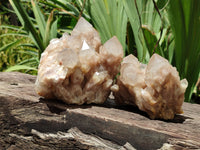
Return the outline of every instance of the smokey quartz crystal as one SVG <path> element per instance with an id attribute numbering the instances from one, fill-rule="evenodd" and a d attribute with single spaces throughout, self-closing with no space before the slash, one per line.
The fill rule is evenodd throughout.
<path id="1" fill-rule="evenodd" d="M 168 120 L 169 119 L 173 119 L 175 114 L 179 114 L 183 112 L 181 108 L 184 100 L 184 94 L 188 84 L 186 79 L 181 80 L 177 71 L 176 68 L 171 66 L 167 60 L 160 56 L 156 54 L 154 54 L 147 65 L 140 63 L 136 57 L 132 55 L 125 57 L 122 62 L 120 71 L 120 75 L 117 79 L 117 84 L 111 88 L 114 93 L 115 98 L 118 104 L 129 104 L 137 106 L 140 110 L 144 111 L 153 119 L 159 118 Z"/>
<path id="2" fill-rule="evenodd" d="M 41 96 L 45 98 L 56 98 L 61 100 L 68 104 L 76 104 L 80 105 L 84 103 L 98 103 L 96 104 L 102 103 L 105 101 L 110 93 L 110 89 L 113 83 L 113 80 L 118 72 L 120 67 L 120 63 L 123 57 L 123 49 L 119 41 L 115 36 L 102 45 L 99 34 L 92 26 L 92 25 L 83 18 L 80 18 L 75 27 L 70 35 L 66 33 L 59 39 L 55 39 L 51 40 L 48 46 L 42 54 L 38 70 L 38 75 L 36 81 L 36 92 Z"/>

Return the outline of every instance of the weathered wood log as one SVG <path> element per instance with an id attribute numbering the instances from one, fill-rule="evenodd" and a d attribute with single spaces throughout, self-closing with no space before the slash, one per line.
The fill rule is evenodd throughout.
<path id="1" fill-rule="evenodd" d="M 195 104 L 184 103 L 183 108 L 185 114 L 178 115 L 172 120 L 168 121 L 158 120 L 150 120 L 147 115 L 132 106 L 117 106 L 112 100 L 108 100 L 104 105 L 84 105 L 80 106 L 72 105 L 67 105 L 57 100 L 48 100 L 42 99 L 35 93 L 34 88 L 35 76 L 14 72 L 12 73 L 0 73 L 0 149 L 82 149 L 148 149 L 166 149 L 170 148 L 177 149 L 200 149 L 200 109 L 199 105 Z"/>

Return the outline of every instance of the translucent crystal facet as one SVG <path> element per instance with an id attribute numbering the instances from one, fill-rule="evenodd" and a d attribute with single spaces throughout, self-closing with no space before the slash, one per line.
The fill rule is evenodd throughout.
<path id="1" fill-rule="evenodd" d="M 97 103 L 103 103 L 107 98 L 110 93 L 110 89 L 112 85 L 114 78 L 119 71 L 120 65 L 123 55 L 123 51 L 122 47 L 120 43 L 116 37 L 114 37 L 109 40 L 102 46 L 98 32 L 92 27 L 92 25 L 83 18 L 80 18 L 78 22 L 70 35 L 66 33 L 59 39 L 54 39 L 50 41 L 50 43 L 46 49 L 42 54 L 39 66 L 37 79 L 36 82 L 36 92 L 41 96 L 45 98 L 56 98 L 61 100 L 69 104 Z"/>
<path id="2" fill-rule="evenodd" d="M 147 112 L 149 116 L 153 119 L 157 118 L 166 119 L 173 119 L 175 114 L 179 114 L 182 113 L 182 106 L 184 99 L 184 93 L 187 87 L 187 80 L 185 79 L 181 80 L 177 71 L 176 68 L 171 66 L 167 60 L 160 56 L 156 54 L 154 54 L 149 61 L 148 65 L 142 64 L 137 60 L 137 58 L 132 55 L 125 57 L 121 65 L 120 75 L 117 80 L 117 84 L 118 88 L 114 88 L 113 93 L 114 91 L 115 98 L 118 103 L 122 103 L 135 105 L 141 110 Z"/>

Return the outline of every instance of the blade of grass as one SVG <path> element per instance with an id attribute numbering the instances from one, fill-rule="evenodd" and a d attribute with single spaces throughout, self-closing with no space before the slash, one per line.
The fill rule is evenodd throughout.
<path id="1" fill-rule="evenodd" d="M 35 18 L 36 18 L 36 21 L 38 26 L 43 39 L 45 39 L 45 32 L 46 24 L 44 16 L 41 11 L 39 7 L 35 1 L 36 0 L 31 0 L 31 2 Z M 46 45 L 45 46 L 46 48 Z"/>
<path id="2" fill-rule="evenodd" d="M 39 61 L 35 58 L 32 58 L 24 60 L 17 64 L 18 65 L 22 65 L 26 64 L 27 65 L 29 63 L 38 63 L 39 65 Z"/>
<path id="3" fill-rule="evenodd" d="M 199 29 L 200 23 L 200 1 L 196 0 L 190 1 L 179 0 L 169 1 L 169 17 L 175 38 L 175 64 L 180 74 L 181 78 L 186 78 L 188 81 L 188 87 L 185 95 L 186 101 L 191 101 L 191 97 L 196 83 L 198 79 L 198 77 L 200 70 L 200 37 L 200 27 Z"/>
<path id="4" fill-rule="evenodd" d="M 26 31 L 30 34 L 33 40 L 38 47 L 39 49 L 39 56 L 38 54 L 39 58 L 41 54 L 45 48 L 42 41 L 40 36 L 38 34 L 36 29 L 33 24 L 29 18 L 29 17 L 25 11 L 23 7 L 19 1 L 17 0 L 9 0 L 9 1 L 16 13 L 20 21 L 24 27 Z"/>
<path id="5" fill-rule="evenodd" d="M 5 72 L 9 72 L 23 70 L 33 70 L 37 71 L 37 69 L 36 68 L 24 65 L 14 65 L 16 66 L 12 66 L 5 70 Z"/>
<path id="6" fill-rule="evenodd" d="M 54 0 L 50 0 L 53 2 L 59 6 L 60 6 L 64 9 L 66 10 L 70 10 L 75 13 L 76 17 L 78 17 L 80 12 L 79 11 L 75 6 L 66 1 L 65 3 L 60 2 L 62 1 Z"/>
<path id="7" fill-rule="evenodd" d="M 28 38 L 29 36 L 27 34 L 17 33 L 8 33 L 0 35 L 0 38 L 7 36 L 13 36 L 26 37 Z"/>
<path id="8" fill-rule="evenodd" d="M 19 32 L 20 31 L 22 33 L 27 33 L 24 31 L 20 29 L 22 28 L 17 26 L 11 25 L 0 25 L 0 28 L 4 28 L 18 31 Z"/>
<path id="9" fill-rule="evenodd" d="M 156 4 L 155 1 L 149 0 L 123 0 L 123 3 L 132 28 L 133 33 L 137 50 L 137 56 L 140 61 L 144 62 L 144 63 L 148 61 L 150 54 L 150 56 L 155 52 L 164 56 L 164 53 L 159 44 L 163 39 L 163 35 L 162 35 L 164 28 L 162 21 L 163 23 L 163 16 L 161 19 L 161 14 L 165 13 L 164 12 L 159 10 L 158 9 Z M 145 27 L 146 29 L 143 28 Z"/>
<path id="10" fill-rule="evenodd" d="M 40 0 L 40 4 L 42 4 L 42 6 L 46 6 L 47 5 L 53 9 L 53 8 L 62 9 L 62 7 L 55 4 L 55 3 L 44 0 Z"/>
<path id="11" fill-rule="evenodd" d="M 145 49 L 142 44 L 139 36 L 139 32 L 141 32 L 140 27 L 140 21 L 136 7 L 136 6 L 133 0 L 123 0 L 123 4 L 125 8 L 125 10 L 130 22 L 134 36 L 135 41 L 137 49 L 137 56 L 140 61 L 144 62 L 144 51 Z M 142 1 L 137 1 L 137 3 L 138 11 L 141 12 L 142 8 Z"/>
<path id="12" fill-rule="evenodd" d="M 26 54 L 26 57 L 28 55 L 33 57 L 35 60 L 36 58 L 35 57 L 37 57 L 37 53 L 29 50 L 27 49 L 22 49 L 25 51 L 18 51 L 19 54 Z"/>
<path id="13" fill-rule="evenodd" d="M 3 51 L 4 51 L 11 48 L 15 46 L 23 40 L 24 39 L 20 39 L 18 40 L 17 40 L 6 45 L 0 48 L 0 52 Z"/>
<path id="14" fill-rule="evenodd" d="M 105 1 L 99 0 L 91 0 L 89 1 L 90 3 L 90 16 L 93 23 L 95 27 L 99 32 L 103 43 L 113 36 L 115 35 L 118 38 L 122 45 L 124 50 L 125 50 L 126 46 L 126 34 L 127 18 L 122 1 L 120 0 L 103 0 Z"/>
<path id="15" fill-rule="evenodd" d="M 106 41 L 112 36 L 109 30 L 107 23 L 108 18 L 107 15 L 107 11 L 106 9 L 103 1 L 99 0 L 98 1 L 90 0 L 90 8 L 91 6 L 90 11 L 91 11 L 90 14 L 92 21 L 95 27 L 96 27 L 100 34 L 102 42 L 104 43 Z"/>
<path id="16" fill-rule="evenodd" d="M 150 55 L 153 55 L 154 52 L 157 53 L 163 57 L 165 57 L 165 56 L 160 46 L 158 45 L 156 49 L 154 49 L 155 45 L 155 44 L 158 40 L 154 33 L 151 32 L 153 31 L 151 31 L 146 27 L 142 26 L 144 27 L 142 27 L 143 33 L 145 36 L 145 42 L 148 49 L 150 53 Z"/>
<path id="17" fill-rule="evenodd" d="M 54 10 L 52 11 L 51 12 L 48 18 L 46 26 L 45 34 L 44 39 L 44 43 L 45 47 L 48 45 L 51 38 L 51 31 L 50 33 L 51 29 L 51 25 L 53 20 L 53 16 Z M 57 33 L 57 28 L 56 31 Z"/>
<path id="18" fill-rule="evenodd" d="M 57 18 L 52 24 L 51 26 L 50 33 L 50 39 L 56 38 L 57 36 L 58 30 L 57 32 L 58 26 L 57 28 L 58 20 Z"/>
<path id="19" fill-rule="evenodd" d="M 137 52 L 136 47 L 134 36 L 132 28 L 130 24 L 130 22 L 128 22 L 127 27 L 127 54 L 126 55 L 132 54 L 136 56 L 137 56 Z"/>
<path id="20" fill-rule="evenodd" d="M 21 43 L 23 44 L 19 44 L 18 47 L 23 46 L 24 47 L 28 47 L 36 49 L 37 48 L 34 44 L 28 43 Z"/>

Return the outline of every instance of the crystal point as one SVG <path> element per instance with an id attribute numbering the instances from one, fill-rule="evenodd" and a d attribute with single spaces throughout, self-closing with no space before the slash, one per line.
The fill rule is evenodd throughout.
<path id="1" fill-rule="evenodd" d="M 124 58 L 121 66 L 120 75 L 117 80 L 117 84 L 120 90 L 113 90 L 117 103 L 122 103 L 136 105 L 140 110 L 144 111 L 153 119 L 157 118 L 166 119 L 173 119 L 175 115 L 182 113 L 182 106 L 184 99 L 184 94 L 187 87 L 187 80 L 185 79 L 181 80 L 177 71 L 176 68 L 171 66 L 167 60 L 160 56 L 156 54 L 154 54 L 149 61 L 148 65 L 141 64 L 137 59 L 137 58 L 132 55 L 130 55 Z"/>
<path id="2" fill-rule="evenodd" d="M 92 26 L 92 25 L 83 18 L 80 18 L 78 22 L 70 35 L 66 33 L 59 39 L 53 39 L 50 43 L 46 49 L 42 54 L 38 70 L 38 74 L 36 82 L 36 92 L 41 96 L 45 98 L 56 98 L 61 100 L 68 104 L 76 104 L 80 105 L 84 103 L 102 103 L 106 100 L 110 93 L 110 89 L 112 85 L 114 78 L 119 71 L 120 63 L 122 59 L 123 55 L 123 50 L 121 45 L 117 38 L 115 37 L 110 40 L 103 45 L 102 44 L 98 33 Z M 106 53 L 100 53 L 99 51 L 100 47 L 105 49 Z M 106 61 L 112 57 L 109 63 Z"/>

